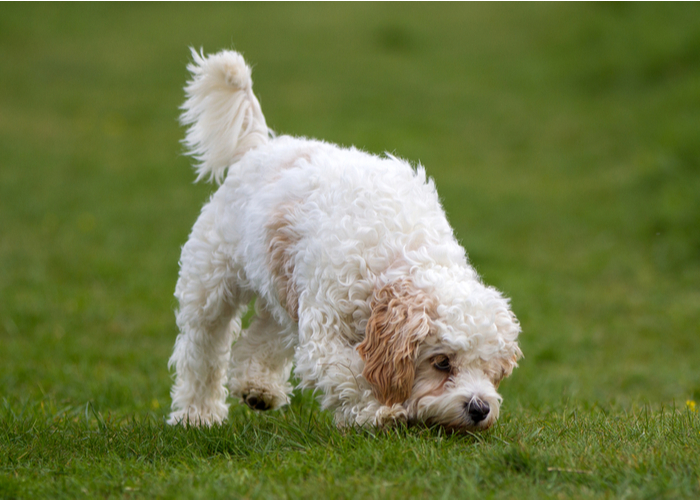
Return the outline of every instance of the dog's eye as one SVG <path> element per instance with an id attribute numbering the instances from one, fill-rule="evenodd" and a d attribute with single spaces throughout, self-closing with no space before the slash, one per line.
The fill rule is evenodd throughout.
<path id="1" fill-rule="evenodd" d="M 433 367 L 440 371 L 450 371 L 451 367 L 449 358 L 446 356 L 437 356 L 433 361 Z"/>

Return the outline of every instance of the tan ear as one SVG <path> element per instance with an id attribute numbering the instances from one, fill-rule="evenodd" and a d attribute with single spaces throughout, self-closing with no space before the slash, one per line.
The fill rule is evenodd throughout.
<path id="1" fill-rule="evenodd" d="M 511 375 L 514 368 L 518 366 L 517 361 L 522 357 L 522 353 L 516 344 L 514 348 L 516 352 L 512 357 L 499 358 L 496 363 L 496 373 L 493 381 L 496 388 L 498 388 L 501 381 Z"/>
<path id="2" fill-rule="evenodd" d="M 371 312 L 363 342 L 356 347 L 365 364 L 363 376 L 372 386 L 376 397 L 384 406 L 405 402 L 411 394 L 415 375 L 415 363 L 418 346 L 428 334 L 430 330 L 430 318 L 434 313 L 434 304 L 428 295 L 414 286 L 410 279 L 402 279 L 388 284 L 376 291 L 370 304 Z"/>
<path id="3" fill-rule="evenodd" d="M 518 366 L 518 361 L 523 355 L 516 340 L 520 331 L 520 325 L 514 314 L 509 310 L 505 310 L 497 313 L 496 323 L 499 334 L 499 341 L 503 343 L 501 350 L 503 356 L 496 361 L 496 365 L 497 373 L 493 384 L 497 387 L 503 379 L 511 375 L 514 368 Z"/>

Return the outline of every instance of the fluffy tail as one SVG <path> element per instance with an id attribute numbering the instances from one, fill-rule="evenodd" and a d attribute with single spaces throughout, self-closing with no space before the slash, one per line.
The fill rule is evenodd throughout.
<path id="1" fill-rule="evenodd" d="M 192 77 L 185 87 L 186 100 L 182 107 L 180 122 L 189 127 L 183 141 L 189 152 L 199 163 L 195 166 L 198 175 L 197 181 L 203 178 L 221 183 L 228 167 L 240 159 L 247 151 L 267 142 L 270 134 L 258 101 L 252 91 L 251 70 L 239 53 L 225 50 L 207 57 L 191 48 L 193 62 L 187 67 Z"/>

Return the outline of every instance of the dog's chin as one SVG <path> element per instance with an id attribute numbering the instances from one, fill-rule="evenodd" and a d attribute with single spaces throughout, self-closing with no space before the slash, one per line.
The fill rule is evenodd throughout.
<path id="1" fill-rule="evenodd" d="M 492 424 L 485 424 L 482 422 L 475 424 L 469 421 L 457 421 L 445 422 L 430 418 L 424 421 L 420 420 L 409 420 L 408 423 L 409 427 L 435 429 L 440 429 L 447 432 L 449 434 L 469 434 L 488 430 Z"/>

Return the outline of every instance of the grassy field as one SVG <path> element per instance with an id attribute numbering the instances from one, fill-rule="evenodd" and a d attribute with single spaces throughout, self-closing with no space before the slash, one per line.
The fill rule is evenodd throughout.
<path id="1" fill-rule="evenodd" d="M 698 498 L 700 494 L 700 6 L 696 4 L 107 4 L 4 4 L 0 7 L 0 498 Z M 176 335 L 173 294 L 180 248 L 213 186 L 193 183 L 194 175 L 178 141 L 185 135 L 177 123 L 190 47 L 240 49 L 254 66 L 255 87 L 270 125 L 279 132 L 317 137 L 379 153 L 389 151 L 423 165 L 435 180 L 451 223 L 483 278 L 509 295 L 523 326 L 521 367 L 502 386 L 502 418 L 492 430 L 477 436 L 448 436 L 435 429 L 339 432 L 309 393 L 296 393 L 290 409 L 261 416 L 234 404 L 227 424 L 209 430 L 166 427 L 171 378 L 166 366 Z"/>

